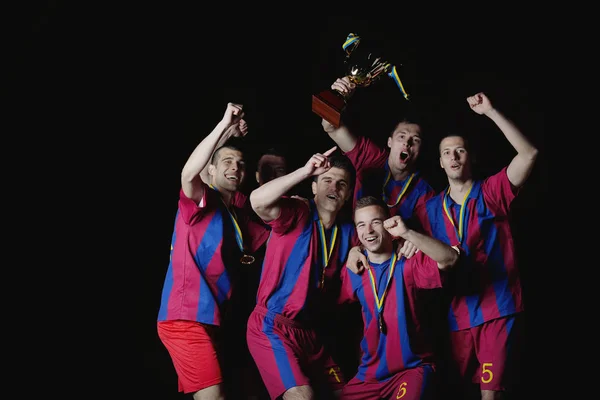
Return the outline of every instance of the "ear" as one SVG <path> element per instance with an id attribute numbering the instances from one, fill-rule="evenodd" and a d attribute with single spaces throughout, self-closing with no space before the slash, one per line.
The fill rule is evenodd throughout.
<path id="1" fill-rule="evenodd" d="M 439 160 L 440 166 L 442 169 L 444 168 L 442 162 L 442 158 L 440 156 Z"/>
<path id="2" fill-rule="evenodd" d="M 391 148 L 392 142 L 392 137 L 388 137 L 387 144 L 388 147 Z"/>
<path id="3" fill-rule="evenodd" d="M 315 181 L 313 181 L 311 185 L 313 195 L 316 195 L 317 191 L 317 182 Z"/>
<path id="4" fill-rule="evenodd" d="M 214 165 L 210 164 L 209 163 L 208 170 L 209 175 L 213 176 L 214 175 L 216 171 L 216 167 Z"/>
<path id="5" fill-rule="evenodd" d="M 255 173 L 256 182 L 259 183 L 260 183 L 259 181 L 259 177 L 260 175 L 258 171 L 256 172 Z"/>

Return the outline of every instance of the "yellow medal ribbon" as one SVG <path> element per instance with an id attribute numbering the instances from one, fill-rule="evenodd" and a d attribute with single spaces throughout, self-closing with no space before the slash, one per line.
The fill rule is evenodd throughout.
<path id="1" fill-rule="evenodd" d="M 254 256 L 244 254 L 243 235 L 235 216 L 230 209 L 225 203 L 221 197 L 221 200 L 225 206 L 234 226 L 235 235 L 238 246 L 243 255 L 241 259 L 242 263 L 247 264 L 251 264 L 254 260 Z M 218 192 L 218 190 L 209 184 L 210 188 Z"/>
<path id="2" fill-rule="evenodd" d="M 397 254 L 398 253 L 394 252 L 392 258 L 391 265 L 390 265 L 388 277 L 384 291 L 382 294 L 381 298 L 379 298 L 374 275 L 371 268 L 366 269 L 369 273 L 372 288 L 376 303 L 378 313 L 381 314 L 383 308 L 384 302 L 389 285 L 392 279 L 396 264 L 397 260 Z"/>
<path id="3" fill-rule="evenodd" d="M 469 195 L 472 188 L 472 184 L 471 186 L 465 194 L 460 208 L 459 217 L 459 223 L 458 230 L 451 215 L 449 211 L 447 203 L 448 199 L 447 199 L 450 192 L 450 186 L 444 195 L 443 204 L 443 208 L 446 215 L 453 226 L 458 239 L 462 245 L 464 230 L 464 219 L 466 211 L 466 207 L 467 199 Z"/>
<path id="4" fill-rule="evenodd" d="M 337 225 L 334 226 L 333 229 L 329 246 L 327 246 L 325 231 L 324 227 L 321 220 L 318 221 L 319 227 L 319 233 L 323 258 L 323 267 L 319 287 L 322 288 L 324 287 L 325 275 L 326 269 L 328 266 L 333 249 L 335 245 L 338 229 Z"/>
<path id="5" fill-rule="evenodd" d="M 403 195 L 404 195 L 408 188 L 415 175 L 415 173 L 413 173 L 405 183 L 403 186 L 401 191 L 397 197 L 397 198 L 393 204 L 389 204 L 388 202 L 388 198 L 385 192 L 386 185 L 387 185 L 391 178 L 391 172 L 388 170 L 386 179 L 383 185 L 382 190 L 382 196 L 388 207 L 393 207 L 397 205 L 400 201 Z"/>

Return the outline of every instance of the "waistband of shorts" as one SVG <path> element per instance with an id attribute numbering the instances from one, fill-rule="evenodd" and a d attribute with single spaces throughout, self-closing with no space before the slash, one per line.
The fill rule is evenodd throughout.
<path id="1" fill-rule="evenodd" d="M 285 317 L 283 315 L 270 310 L 263 306 L 256 305 L 254 311 L 261 315 L 271 318 L 276 322 L 284 325 L 296 328 L 306 329 L 308 327 L 305 323 Z"/>

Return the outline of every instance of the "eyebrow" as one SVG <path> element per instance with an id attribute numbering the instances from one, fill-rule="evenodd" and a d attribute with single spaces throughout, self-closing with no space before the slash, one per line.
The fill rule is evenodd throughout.
<path id="1" fill-rule="evenodd" d="M 334 179 L 334 177 L 327 175 L 325 177 L 324 175 L 322 179 L 328 179 L 326 178 L 333 179 Z M 339 182 L 343 182 L 347 184 L 348 184 L 348 180 L 347 182 L 345 178 L 344 180 L 343 178 L 338 180 Z"/>
<path id="2" fill-rule="evenodd" d="M 220 161 L 231 160 L 235 158 L 232 156 L 227 156 L 220 159 L 222 160 Z M 241 158 L 237 161 L 240 162 L 244 162 L 244 160 L 245 159 Z"/>
<path id="3" fill-rule="evenodd" d="M 385 219 L 381 218 L 374 218 L 370 221 L 373 222 L 378 221 L 382 221 Z M 362 220 L 360 220 L 355 222 L 355 225 L 358 225 L 360 223 L 366 223 L 366 221 Z"/>

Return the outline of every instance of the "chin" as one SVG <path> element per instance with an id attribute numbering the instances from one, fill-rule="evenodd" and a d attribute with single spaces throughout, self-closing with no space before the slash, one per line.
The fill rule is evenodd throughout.
<path id="1" fill-rule="evenodd" d="M 232 183 L 228 182 L 222 187 L 226 190 L 231 191 L 236 191 L 239 189 L 240 185 L 239 183 Z"/>
<path id="2" fill-rule="evenodd" d="M 373 253 L 377 253 L 380 249 L 380 243 L 373 243 L 365 242 L 363 243 L 361 242 L 365 248 L 366 249 L 371 252 Z"/>

